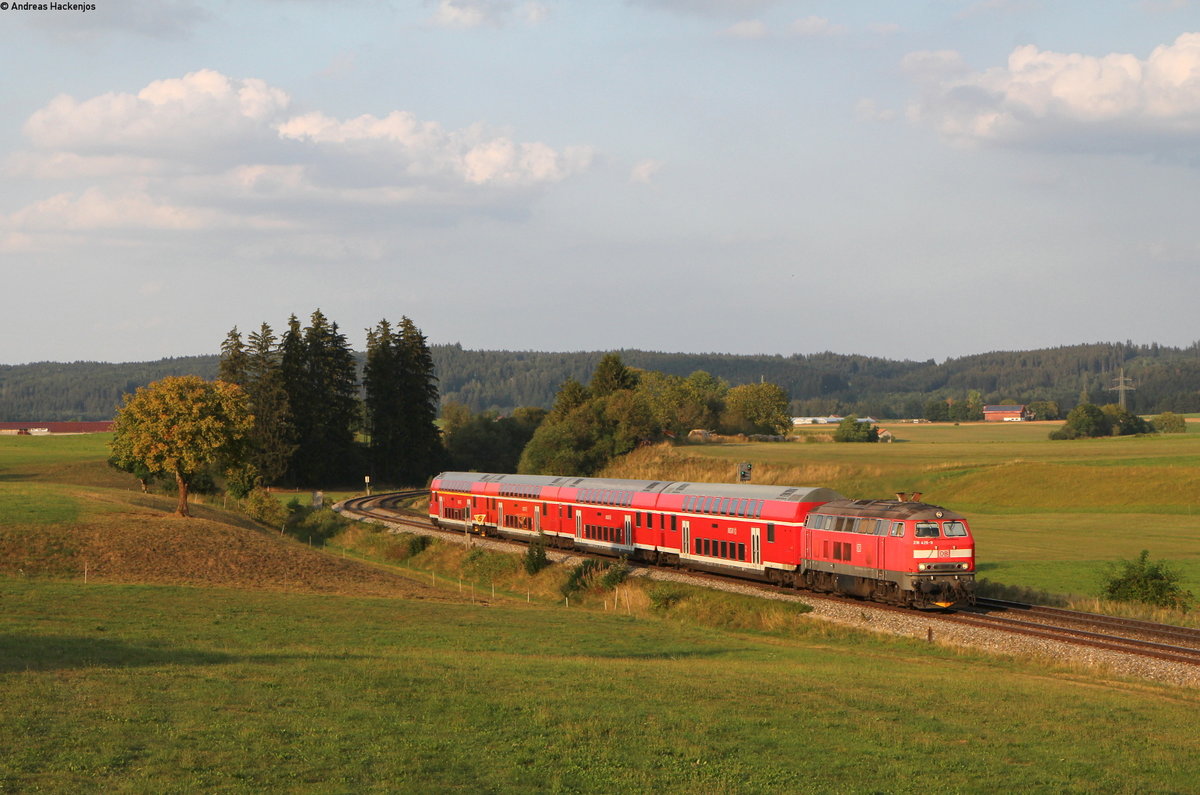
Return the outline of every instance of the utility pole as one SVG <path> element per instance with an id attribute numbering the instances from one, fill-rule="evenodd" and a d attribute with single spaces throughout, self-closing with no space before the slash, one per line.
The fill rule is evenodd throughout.
<path id="1" fill-rule="evenodd" d="M 1119 369 L 1119 375 L 1115 380 L 1115 385 L 1110 387 L 1110 391 L 1117 391 L 1119 394 L 1119 405 L 1121 409 L 1127 410 L 1127 402 L 1126 393 L 1135 389 L 1131 384 L 1132 380 L 1124 376 L 1124 372 L 1123 367 Z"/>

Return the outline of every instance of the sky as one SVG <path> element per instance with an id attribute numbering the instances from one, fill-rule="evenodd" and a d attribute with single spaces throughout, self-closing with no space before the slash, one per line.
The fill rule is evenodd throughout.
<path id="1" fill-rule="evenodd" d="M 917 361 L 1105 340 L 1187 346 L 1200 337 L 1195 321 L 1200 282 L 1200 0 L 929 0 L 909 2 L 778 0 L 74 0 L 60 4 L 8 0 L 0 8 L 0 361 L 137 361 L 216 352 L 229 329 L 281 328 L 319 308 L 361 350 L 368 326 L 408 315 L 433 343 L 478 349 L 860 354 Z"/>

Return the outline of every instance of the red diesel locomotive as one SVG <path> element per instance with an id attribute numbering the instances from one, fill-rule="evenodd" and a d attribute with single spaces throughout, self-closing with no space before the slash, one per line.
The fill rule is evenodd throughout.
<path id="1" fill-rule="evenodd" d="M 748 485 L 453 472 L 437 475 L 431 483 L 430 518 L 434 525 L 531 541 L 540 531 L 555 546 L 829 592 L 835 592 L 919 608 L 948 607 L 974 600 L 974 544 L 965 517 L 934 505 L 904 500 L 850 500 L 827 488 Z"/>

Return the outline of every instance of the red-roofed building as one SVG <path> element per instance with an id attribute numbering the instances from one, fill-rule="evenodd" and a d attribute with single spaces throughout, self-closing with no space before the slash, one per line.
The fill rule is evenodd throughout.
<path id="1" fill-rule="evenodd" d="M 983 407 L 984 420 L 990 422 L 998 422 L 1002 421 L 1011 422 L 1028 421 L 1034 418 L 1033 412 L 1025 405 L 991 405 Z"/>

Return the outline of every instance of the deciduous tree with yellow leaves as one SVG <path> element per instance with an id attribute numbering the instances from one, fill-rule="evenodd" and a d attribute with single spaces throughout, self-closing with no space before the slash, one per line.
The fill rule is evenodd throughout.
<path id="1" fill-rule="evenodd" d="M 138 389 L 135 394 L 126 396 L 124 403 L 117 413 L 111 445 L 114 464 L 129 471 L 140 465 L 152 473 L 175 477 L 178 489 L 177 516 L 190 517 L 188 505 L 189 485 L 196 474 L 211 466 L 231 467 L 241 464 L 246 451 L 246 441 L 253 425 L 253 418 L 247 407 L 247 397 L 239 386 L 221 381 L 206 381 L 196 376 L 171 376 Z"/>

